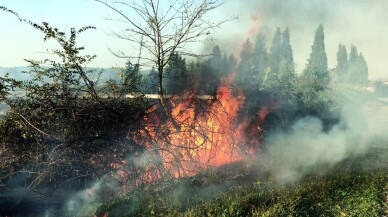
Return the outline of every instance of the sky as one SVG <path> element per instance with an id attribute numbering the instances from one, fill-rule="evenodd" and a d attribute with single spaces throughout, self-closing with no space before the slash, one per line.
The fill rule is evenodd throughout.
<path id="1" fill-rule="evenodd" d="M 247 37 L 254 41 L 254 33 L 260 33 L 265 34 L 269 48 L 274 33 L 277 27 L 290 29 L 291 43 L 297 70 L 302 71 L 310 54 L 315 30 L 321 22 L 325 28 L 326 51 L 330 68 L 334 68 L 336 64 L 336 54 L 339 43 L 346 45 L 349 52 L 351 44 L 357 45 L 358 51 L 362 52 L 369 66 L 370 79 L 383 79 L 388 80 L 388 64 L 386 51 L 388 50 L 388 29 L 387 18 L 388 0 L 238 0 L 220 0 L 222 4 L 208 15 L 209 20 L 227 19 L 233 15 L 239 19 L 228 22 L 212 32 L 213 41 L 194 45 L 193 46 L 196 51 L 206 53 L 211 51 L 211 47 L 218 44 L 223 52 L 233 54 Z M 119 31 L 128 27 L 122 23 L 113 21 L 106 18 L 115 18 L 115 14 L 106 7 L 92 0 L 0 0 L 0 5 L 15 11 L 25 18 L 38 23 L 45 21 L 60 29 L 69 31 L 71 27 L 79 28 L 83 26 L 95 26 L 97 30 L 90 30 L 80 35 L 79 45 L 84 45 L 88 54 L 96 54 L 97 58 L 89 66 L 102 67 L 122 66 L 125 61 L 112 55 L 109 50 L 137 53 L 137 47 L 126 41 L 118 39 L 111 35 L 111 31 Z M 24 66 L 28 64 L 22 59 L 43 59 L 49 57 L 46 50 L 56 46 L 53 42 L 43 42 L 43 34 L 24 23 L 19 22 L 13 15 L 0 11 L 0 67 Z M 161 0 L 165 4 L 170 0 Z"/>

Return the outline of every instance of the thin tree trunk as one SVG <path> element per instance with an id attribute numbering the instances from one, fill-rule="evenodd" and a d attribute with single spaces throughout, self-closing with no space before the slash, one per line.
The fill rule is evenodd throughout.
<path id="1" fill-rule="evenodd" d="M 164 116 L 162 116 L 166 119 L 170 119 L 174 127 L 177 131 L 180 131 L 180 126 L 176 121 L 171 115 L 171 113 L 165 98 L 163 84 L 163 69 L 162 67 L 158 67 L 159 70 L 158 75 L 158 93 L 160 102 L 162 106 L 164 112 Z"/>

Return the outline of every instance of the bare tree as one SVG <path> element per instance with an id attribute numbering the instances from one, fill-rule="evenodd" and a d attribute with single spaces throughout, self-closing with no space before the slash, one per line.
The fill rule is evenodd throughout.
<path id="1" fill-rule="evenodd" d="M 166 103 L 164 97 L 163 81 L 164 69 L 167 65 L 172 55 L 175 53 L 182 55 L 199 56 L 187 49 L 188 44 L 204 40 L 210 36 L 210 31 L 228 20 L 224 20 L 215 22 L 206 19 L 205 15 L 210 11 L 220 6 L 219 0 L 166 0 L 162 2 L 158 0 L 116 1 L 95 0 L 111 9 L 119 15 L 119 20 L 128 24 L 128 29 L 120 33 L 114 32 L 115 37 L 133 42 L 139 45 L 140 49 L 145 49 L 149 55 L 148 57 L 140 57 L 142 60 L 147 61 L 157 68 L 158 74 L 158 93 L 162 105 L 166 110 Z"/>

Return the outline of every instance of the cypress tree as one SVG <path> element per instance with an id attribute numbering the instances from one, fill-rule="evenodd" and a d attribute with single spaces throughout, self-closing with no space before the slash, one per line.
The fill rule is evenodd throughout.
<path id="1" fill-rule="evenodd" d="M 281 58 L 279 71 L 279 75 L 281 79 L 293 79 L 291 78 L 294 74 L 294 68 L 293 53 L 292 48 L 290 42 L 289 30 L 287 27 L 286 30 L 284 30 L 282 34 L 281 53 Z"/>
<path id="2" fill-rule="evenodd" d="M 249 61 L 252 56 L 253 52 L 253 46 L 249 39 L 247 39 L 243 44 L 243 45 L 240 55 L 241 60 L 241 64 L 243 64 Z"/>
<path id="3" fill-rule="evenodd" d="M 238 61 L 237 60 L 233 55 L 230 55 L 227 62 L 228 62 L 228 67 L 230 71 L 235 70 L 235 68 L 237 64 Z"/>
<path id="4" fill-rule="evenodd" d="M 270 72 L 272 74 L 271 77 L 276 77 L 278 76 L 279 68 L 279 64 L 281 60 L 282 52 L 282 35 L 280 29 L 281 28 L 277 28 L 276 32 L 272 41 L 272 45 L 270 49 L 271 53 L 269 58 L 269 62 Z"/>
<path id="5" fill-rule="evenodd" d="M 253 69 L 253 61 L 254 63 L 253 56 L 253 46 L 249 39 L 247 39 L 245 43 L 244 42 L 243 47 L 240 54 L 240 62 L 238 66 L 238 75 L 236 78 L 237 83 L 242 87 L 249 88 L 252 84 L 253 86 L 252 77 L 254 76 Z"/>
<path id="6" fill-rule="evenodd" d="M 358 59 L 358 54 L 357 47 L 355 45 L 351 45 L 351 47 L 349 55 L 349 64 L 353 64 L 355 65 Z"/>
<path id="7" fill-rule="evenodd" d="M 290 39 L 289 30 L 287 27 L 286 29 L 282 34 L 282 59 L 284 59 L 286 63 L 288 69 L 293 72 L 294 70 L 293 52 L 292 49 L 290 42 Z"/>
<path id="8" fill-rule="evenodd" d="M 351 45 L 349 56 L 349 71 L 348 75 L 346 79 L 349 83 L 356 84 L 358 83 L 358 74 L 359 68 L 358 64 L 359 58 L 357 47 L 355 45 Z"/>
<path id="9" fill-rule="evenodd" d="M 360 53 L 358 63 L 359 61 L 359 84 L 364 85 L 368 85 L 368 67 L 365 59 L 362 53 Z"/>
<path id="10" fill-rule="evenodd" d="M 345 82 L 345 78 L 347 77 L 349 64 L 348 61 L 348 56 L 347 52 L 346 47 L 341 44 L 339 44 L 337 55 L 337 62 L 336 71 L 337 81 L 341 83 L 344 82 Z"/>
<path id="11" fill-rule="evenodd" d="M 271 53 L 269 57 L 269 66 L 267 69 L 267 74 L 265 80 L 265 85 L 266 87 L 276 91 L 286 90 L 291 90 L 294 86 L 296 77 L 294 69 L 293 53 L 292 48 L 290 42 L 290 36 L 288 27 L 282 33 L 278 27 L 277 29 L 272 42 Z"/>
<path id="12" fill-rule="evenodd" d="M 180 55 L 178 53 L 174 53 L 171 57 L 166 68 L 165 75 L 165 86 L 164 84 L 167 94 L 175 93 L 173 94 L 183 91 L 186 85 L 186 77 L 187 71 L 186 60 Z"/>
<path id="13" fill-rule="evenodd" d="M 353 45 L 352 44 L 351 49 L 349 56 L 349 69 L 347 79 L 350 83 L 357 85 L 366 86 L 368 83 L 368 67 L 365 59 L 362 53 L 358 53 L 357 47 Z"/>
<path id="14" fill-rule="evenodd" d="M 304 77 L 311 81 L 317 84 L 319 88 L 325 88 L 328 84 L 330 80 L 329 77 L 327 57 L 325 50 L 324 37 L 324 29 L 322 23 L 317 29 L 315 33 L 314 43 L 313 44 L 311 53 L 306 67 L 304 71 Z"/>
<path id="15" fill-rule="evenodd" d="M 220 48 L 217 44 L 215 47 L 214 45 L 212 52 L 212 56 L 209 60 L 208 64 L 210 72 L 212 74 L 213 80 L 213 84 L 211 85 L 218 85 L 218 81 L 221 76 L 221 73 L 223 73 L 222 64 L 222 56 Z"/>
<path id="16" fill-rule="evenodd" d="M 255 73 L 260 81 L 262 82 L 264 80 L 265 74 L 265 70 L 268 66 L 268 54 L 265 42 L 265 38 L 264 35 L 260 34 L 259 34 L 256 39 L 254 50 L 254 60 L 255 58 L 254 65 L 255 63 L 254 67 Z"/>
<path id="17" fill-rule="evenodd" d="M 213 49 L 212 53 L 211 64 L 214 68 L 219 68 L 219 65 L 220 67 L 222 57 L 220 48 L 217 44 Z"/>
<path id="18" fill-rule="evenodd" d="M 222 59 L 222 64 L 221 62 L 222 68 L 221 66 L 222 70 L 222 74 L 225 75 L 229 74 L 230 70 L 229 67 L 228 58 L 225 52 Z"/>

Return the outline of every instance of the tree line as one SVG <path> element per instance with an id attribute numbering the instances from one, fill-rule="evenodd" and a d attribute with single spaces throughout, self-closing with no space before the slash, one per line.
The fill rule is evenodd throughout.
<path id="1" fill-rule="evenodd" d="M 321 85 L 322 90 L 331 84 L 336 85 L 344 83 L 357 85 L 366 87 L 369 84 L 367 63 L 362 53 L 357 51 L 356 45 L 351 45 L 349 55 L 345 45 L 339 44 L 337 55 L 337 63 L 336 68 L 329 70 L 327 60 L 327 55 L 325 50 L 323 25 L 319 25 L 315 33 L 315 37 L 310 56 L 307 61 L 306 66 L 300 75 L 296 74 L 292 47 L 290 43 L 290 32 L 288 28 L 283 31 L 277 28 L 272 40 L 270 49 L 267 48 L 265 36 L 261 34 L 257 35 L 253 44 L 248 38 L 242 45 L 243 48 L 238 57 L 231 56 L 221 52 L 221 48 L 217 45 L 212 50 L 211 57 L 203 61 L 187 61 L 184 56 L 177 53 L 172 54 L 172 57 L 166 67 L 166 71 L 164 76 L 165 92 L 169 94 L 176 94 L 186 90 L 189 85 L 194 83 L 200 91 L 210 93 L 215 90 L 223 77 L 227 76 L 233 71 L 237 71 L 236 81 L 236 85 L 243 89 L 258 90 L 277 89 L 286 87 L 291 88 L 297 82 L 296 79 L 301 80 L 306 79 L 313 83 L 316 78 L 316 83 Z M 156 93 L 156 89 L 151 87 L 157 83 L 155 79 L 156 70 L 153 68 L 148 75 L 144 76 L 142 83 L 144 86 L 143 90 L 148 93 Z"/>
<path id="2" fill-rule="evenodd" d="M 191 88 L 201 94 L 214 94 L 222 79 L 229 76 L 232 72 L 236 74 L 233 85 L 244 92 L 247 104 L 244 108 L 249 115 L 253 115 L 251 111 L 256 111 L 270 101 L 278 101 L 283 105 L 277 109 L 277 116 L 274 122 L 281 123 L 286 126 L 293 120 L 305 115 L 327 116 L 332 102 L 335 96 L 332 90 L 339 86 L 348 85 L 358 86 L 365 89 L 369 85 L 367 64 L 363 54 L 358 52 L 356 45 L 352 45 L 349 55 L 344 45 L 340 44 L 337 53 L 337 63 L 335 69 L 329 69 L 325 45 L 324 27 L 321 23 L 316 29 L 310 55 L 301 74 L 296 73 L 292 47 L 290 41 L 290 30 L 277 28 L 271 42 L 271 46 L 267 49 L 267 42 L 265 36 L 260 34 L 255 37 L 253 44 L 249 38 L 243 43 L 241 52 L 238 57 L 221 52 L 221 48 L 217 45 L 213 48 L 211 57 L 201 61 L 188 61 L 180 54 L 174 53 L 166 68 L 164 76 L 164 86 L 167 94 L 178 94 Z M 143 77 L 142 85 L 147 86 L 143 91 L 150 93 L 156 93 L 156 88 L 152 89 L 153 78 L 156 71 L 152 70 L 150 74 Z"/>

